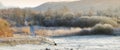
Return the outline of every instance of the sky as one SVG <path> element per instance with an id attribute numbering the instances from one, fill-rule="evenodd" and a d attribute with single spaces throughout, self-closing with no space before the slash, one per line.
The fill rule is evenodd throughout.
<path id="1" fill-rule="evenodd" d="M 9 7 L 18 7 L 22 8 L 29 7 L 35 7 L 42 4 L 46 2 L 54 2 L 67 1 L 76 1 L 74 0 L 0 0 L 0 1 L 4 6 Z"/>

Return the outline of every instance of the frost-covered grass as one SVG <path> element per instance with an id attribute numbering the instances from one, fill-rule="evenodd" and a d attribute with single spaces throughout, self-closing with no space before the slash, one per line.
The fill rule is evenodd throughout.
<path id="1" fill-rule="evenodd" d="M 70 34 L 72 35 L 72 33 L 81 32 L 79 31 L 85 30 L 83 31 L 90 30 L 92 29 L 90 28 L 82 28 L 84 29 L 78 28 L 74 28 L 60 27 L 44 27 L 34 26 L 36 31 L 43 30 L 47 32 L 47 33 L 44 34 L 48 34 L 52 33 L 52 35 L 56 35 L 58 36 L 51 37 L 47 37 L 55 41 L 56 44 L 57 42 L 57 46 L 46 44 L 44 43 L 40 45 L 25 44 L 23 45 L 9 46 L 2 46 L 1 45 L 0 50 L 45 50 L 47 47 L 47 49 L 56 50 L 71 50 L 69 49 L 78 50 L 113 50 L 117 49 L 115 50 L 120 50 L 120 42 L 119 44 L 120 40 L 120 36 L 116 36 L 104 35 L 91 35 L 79 36 L 60 36 L 58 35 Z M 23 37 L 26 35 L 20 36 L 22 35 L 17 35 L 14 37 Z M 120 30 L 118 29 L 117 29 L 118 31 Z M 38 32 L 41 33 L 41 32 L 42 31 Z M 25 28 L 27 27 L 22 27 Z M 21 30 L 21 27 L 20 28 Z"/>
<path id="2" fill-rule="evenodd" d="M 23 45 L 9 46 L 2 46 L 1 45 L 0 50 L 45 50 L 47 48 L 53 50 L 57 50 L 55 49 L 62 50 L 71 50 L 69 49 L 78 50 L 120 50 L 120 42 L 119 44 L 120 40 L 120 36 L 115 36 L 101 35 L 92 35 L 90 36 L 76 36 L 62 37 L 54 37 L 50 38 L 53 39 L 57 44 L 57 46 L 50 45 L 46 44 L 38 45 L 25 44 Z"/>

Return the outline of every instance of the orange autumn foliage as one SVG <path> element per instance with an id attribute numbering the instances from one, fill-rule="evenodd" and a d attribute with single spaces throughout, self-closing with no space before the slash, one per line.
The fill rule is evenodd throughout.
<path id="1" fill-rule="evenodd" d="M 13 37 L 13 33 L 11 29 L 10 30 L 10 26 L 9 23 L 5 20 L 0 18 L 0 37 Z"/>

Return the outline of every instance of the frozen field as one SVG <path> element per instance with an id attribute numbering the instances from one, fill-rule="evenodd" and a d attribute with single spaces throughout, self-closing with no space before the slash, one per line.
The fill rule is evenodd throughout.
<path id="1" fill-rule="evenodd" d="M 120 36 L 115 36 L 101 35 L 91 35 L 87 36 L 76 36 L 62 37 L 54 37 L 50 38 L 53 39 L 57 44 L 57 46 L 50 45 L 46 44 L 38 45 L 33 45 L 31 44 L 32 45 L 28 44 L 23 45 L 9 46 L 2 46 L 1 45 L 0 50 L 46 50 L 46 48 L 50 49 L 51 50 L 120 50 Z"/>

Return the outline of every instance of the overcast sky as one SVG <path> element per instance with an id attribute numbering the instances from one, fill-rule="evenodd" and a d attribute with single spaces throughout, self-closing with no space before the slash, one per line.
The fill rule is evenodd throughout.
<path id="1" fill-rule="evenodd" d="M 11 7 L 9 6 L 16 7 L 22 7 L 20 8 L 27 7 L 35 7 L 43 3 L 48 2 L 54 2 L 67 1 L 76 1 L 74 0 L 0 0 L 1 3 L 5 6 Z"/>

